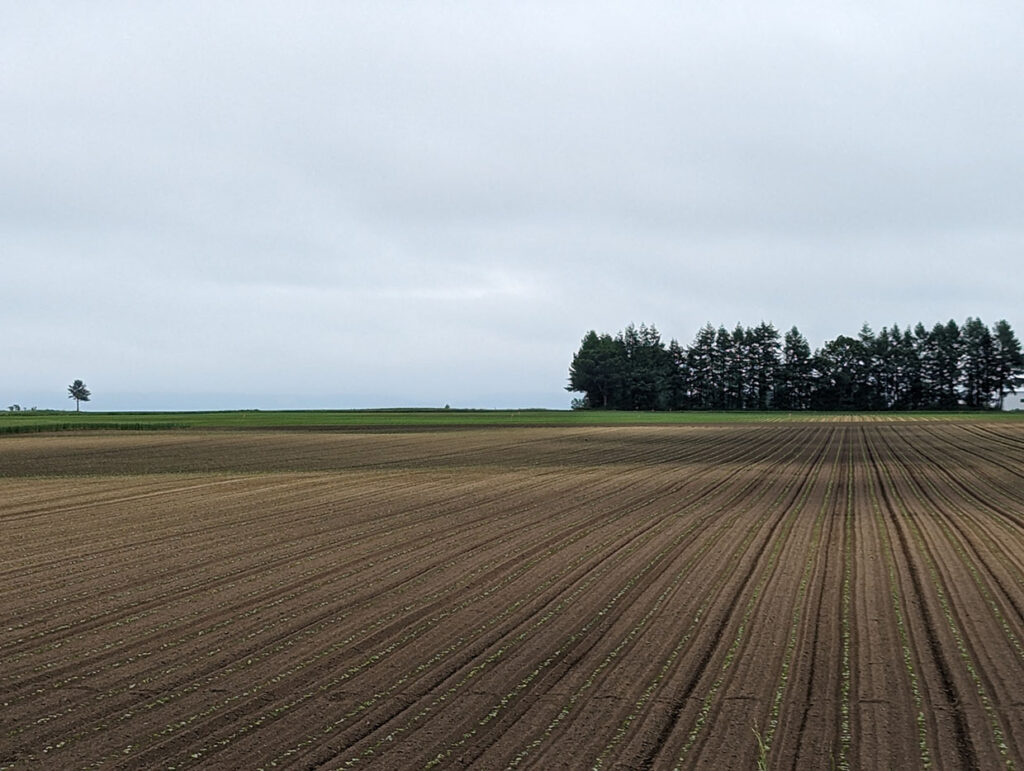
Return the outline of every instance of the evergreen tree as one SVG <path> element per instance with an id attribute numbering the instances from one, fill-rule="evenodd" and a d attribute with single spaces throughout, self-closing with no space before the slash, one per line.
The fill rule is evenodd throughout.
<path id="1" fill-rule="evenodd" d="M 718 346 L 723 355 L 723 378 L 722 407 L 729 409 L 743 409 L 747 406 L 748 384 L 748 357 L 747 332 L 741 324 L 737 324 L 731 334 L 721 326 L 717 338 Z"/>
<path id="2" fill-rule="evenodd" d="M 670 342 L 668 349 L 669 359 L 671 365 L 668 388 L 668 394 L 669 410 L 683 410 L 689 406 L 688 387 L 687 351 L 674 337 Z"/>
<path id="3" fill-rule="evenodd" d="M 961 342 L 959 326 L 951 319 L 945 324 L 936 324 L 931 333 L 934 369 L 933 369 L 935 396 L 935 406 L 941 409 L 956 409 L 959 405 L 958 387 L 960 379 L 960 370 Z"/>
<path id="4" fill-rule="evenodd" d="M 865 322 L 862 326 L 857 339 L 860 344 L 859 349 L 860 353 L 856 368 L 858 403 L 857 409 L 866 409 L 877 410 L 882 408 L 882 400 L 880 392 L 880 362 L 875 356 L 876 337 L 870 325 Z"/>
<path id="5" fill-rule="evenodd" d="M 620 336 L 626 360 L 623 397 L 623 409 L 648 410 L 667 409 L 669 400 L 669 384 L 672 373 L 672 362 L 658 331 L 653 325 L 649 327 L 642 323 L 638 329 L 630 323 Z"/>
<path id="6" fill-rule="evenodd" d="M 938 404 L 940 396 L 939 384 L 941 380 L 937 365 L 936 339 L 932 333 L 926 329 L 922 323 L 918 322 L 914 328 L 914 339 L 917 356 L 920 366 L 920 380 L 921 392 L 919 406 L 923 409 L 935 408 Z"/>
<path id="7" fill-rule="evenodd" d="M 893 324 L 890 330 L 884 327 L 880 336 L 886 338 L 880 345 L 879 355 L 884 361 L 882 370 L 885 381 L 885 391 L 888 409 L 899 410 L 914 409 L 912 390 L 912 383 L 917 369 L 912 334 L 909 327 L 903 331 L 898 324 Z"/>
<path id="8" fill-rule="evenodd" d="M 709 322 L 699 330 L 686 354 L 689 400 L 691 406 L 696 409 L 713 409 L 716 405 L 720 374 L 719 357 L 720 353 L 716 346 L 716 332 Z"/>
<path id="9" fill-rule="evenodd" d="M 923 405 L 924 399 L 923 392 L 922 367 L 914 335 L 909 325 L 900 336 L 898 325 L 894 325 L 893 334 L 897 347 L 897 400 L 894 405 L 894 409 L 920 409 Z"/>
<path id="10" fill-rule="evenodd" d="M 968 317 L 961 330 L 961 357 L 959 366 L 964 402 L 969 409 L 983 409 L 990 406 L 993 398 L 996 365 L 994 358 L 994 349 L 992 335 L 988 328 L 977 318 Z"/>
<path id="11" fill-rule="evenodd" d="M 900 351 L 899 347 L 900 335 L 898 326 L 894 325 L 892 332 L 886 326 L 880 330 L 875 339 L 872 351 L 872 366 L 875 374 L 876 394 L 879 409 L 894 409 L 900 398 L 899 388 L 900 378 Z"/>
<path id="12" fill-rule="evenodd" d="M 1020 343 L 1009 324 L 1004 320 L 999 320 L 993 327 L 992 333 L 993 341 L 993 362 L 992 385 L 998 401 L 999 409 L 1003 408 L 1005 396 L 1016 393 L 1016 388 L 1024 382 L 1024 357 Z"/>
<path id="13" fill-rule="evenodd" d="M 795 325 L 784 335 L 783 358 L 776 395 L 776 406 L 781 409 L 796 410 L 804 410 L 810 407 L 814 384 L 814 366 L 810 346 Z"/>
<path id="14" fill-rule="evenodd" d="M 774 391 L 778 377 L 780 348 L 779 341 L 779 333 L 773 325 L 762 321 L 758 326 L 749 331 L 747 338 L 750 341 L 748 347 L 751 406 L 760 410 L 767 410 L 772 406 Z"/>

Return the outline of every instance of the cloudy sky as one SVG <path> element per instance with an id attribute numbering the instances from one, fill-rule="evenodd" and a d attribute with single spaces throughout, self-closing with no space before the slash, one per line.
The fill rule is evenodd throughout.
<path id="1" fill-rule="evenodd" d="M 703 323 L 797 325 L 814 345 L 861 327 L 977 317 L 1024 326 L 1024 6 L 1017 2 L 525 2 L 257 2 L 132 2 L 0 2 L 0 404 L 67 408 L 66 385 L 79 377 L 93 390 L 92 410 L 392 406 L 567 407 L 566 368 L 584 333 L 646 322 L 687 344 Z"/>

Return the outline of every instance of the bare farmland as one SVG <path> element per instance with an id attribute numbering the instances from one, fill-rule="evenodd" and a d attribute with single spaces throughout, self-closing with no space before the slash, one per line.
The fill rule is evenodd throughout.
<path id="1" fill-rule="evenodd" d="M 65 767 L 693 768 L 829 768 L 995 767 L 1024 764 L 1024 424 L 880 421 L 625 427 L 477 429 L 396 433 L 316 432 L 19 435 L 0 440 L 0 768 Z"/>

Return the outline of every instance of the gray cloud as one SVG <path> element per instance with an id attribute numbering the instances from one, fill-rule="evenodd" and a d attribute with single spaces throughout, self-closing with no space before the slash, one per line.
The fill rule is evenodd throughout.
<path id="1" fill-rule="evenodd" d="M 1016 4 L 899 3 L 832 7 L 802 3 L 694 7 L 667 3 L 299 3 L 94 4 L 87 8 L 57 2 L 7 7 L 0 37 L 5 53 L 0 132 L 0 315 L 9 363 L 0 373 L 0 395 L 9 401 L 59 406 L 65 381 L 81 376 L 93 387 L 96 408 L 184 406 L 353 406 L 450 402 L 467 406 L 566 405 L 565 369 L 582 333 L 647 320 L 686 343 L 704 322 L 798 324 L 815 344 L 860 326 L 979 316 L 1016 322 L 1022 229 L 1024 82 L 1019 42 L 1024 13 Z"/>

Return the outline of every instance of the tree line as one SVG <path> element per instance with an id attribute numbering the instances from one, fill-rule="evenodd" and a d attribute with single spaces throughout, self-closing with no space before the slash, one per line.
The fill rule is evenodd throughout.
<path id="1" fill-rule="evenodd" d="M 1024 354 L 1011 326 L 1002 319 L 989 328 L 980 319 L 968 317 L 961 326 L 953 320 L 926 328 L 921 322 L 912 327 L 884 327 L 877 333 L 866 323 L 856 336 L 841 335 L 813 351 L 796 325 L 783 335 L 770 323 L 731 329 L 705 324 L 687 348 L 673 339 L 666 345 L 655 325 L 630 325 L 615 336 L 588 331 L 570 362 L 568 391 L 584 394 L 573 402 L 573 409 L 658 410 L 941 410 L 1002 408 L 1005 397 L 1024 382 Z"/>

